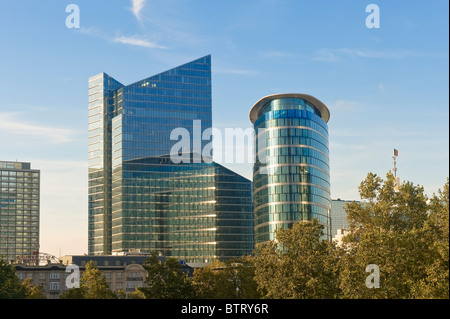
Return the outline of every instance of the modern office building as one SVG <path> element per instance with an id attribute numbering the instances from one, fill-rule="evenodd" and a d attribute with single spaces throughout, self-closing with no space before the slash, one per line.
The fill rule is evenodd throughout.
<path id="1" fill-rule="evenodd" d="M 39 250 L 39 222 L 40 180 L 40 171 L 35 169 L 31 169 L 31 163 L 18 162 L 0 161 L 0 181 L 1 185 L 0 192 L 0 256 L 6 260 L 15 262 L 20 259 L 29 258 L 35 255 Z"/>
<path id="2" fill-rule="evenodd" d="M 347 218 L 346 205 L 349 203 L 353 203 L 355 202 L 360 204 L 365 207 L 364 203 L 358 201 L 348 200 L 343 200 L 339 198 L 331 200 L 331 234 L 332 238 L 338 235 L 342 235 L 343 230 L 349 230 L 349 226 Z M 338 230 L 342 230 L 339 233 Z"/>
<path id="3" fill-rule="evenodd" d="M 211 141 L 202 136 L 205 130 L 212 127 L 211 56 L 206 56 L 127 86 L 123 85 L 104 73 L 89 78 L 89 254 L 108 254 L 120 252 L 144 252 L 155 251 L 190 262 L 209 262 L 216 258 L 225 259 L 251 253 L 253 248 L 252 187 L 250 181 L 200 155 Z M 180 136 L 173 132 L 187 132 L 189 137 L 188 147 L 178 153 L 185 159 L 180 163 L 173 161 L 172 150 Z"/>
<path id="4" fill-rule="evenodd" d="M 347 215 L 345 209 L 347 203 L 351 203 L 353 201 L 349 201 L 338 199 L 333 199 L 331 202 L 331 235 L 333 239 L 338 233 L 338 229 L 348 229 L 349 227 L 347 219 Z"/>
<path id="5" fill-rule="evenodd" d="M 330 183 L 328 133 L 327 123 L 330 116 L 328 108 L 316 98 L 305 94 L 278 94 L 265 97 L 259 100 L 252 108 L 249 115 L 254 127 L 256 137 L 255 142 L 256 156 L 253 172 L 253 177 L 255 224 L 255 244 L 274 239 L 274 232 L 279 228 L 290 228 L 294 222 L 316 218 L 324 227 L 324 238 L 331 240 L 330 209 Z"/>

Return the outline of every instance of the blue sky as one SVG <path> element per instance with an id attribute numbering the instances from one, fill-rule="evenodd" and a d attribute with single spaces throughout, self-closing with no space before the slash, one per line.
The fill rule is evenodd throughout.
<path id="1" fill-rule="evenodd" d="M 291 0 L 114 0 L 69 0 L 22 1 L 3 1 L 0 13 L 0 159 L 32 162 L 32 168 L 41 169 L 41 250 L 56 255 L 87 253 L 87 78 L 104 71 L 126 85 L 208 54 L 212 54 L 213 72 L 213 124 L 217 129 L 251 127 L 248 115 L 251 106 L 263 96 L 276 93 L 308 93 L 323 101 L 332 112 L 329 124 L 332 198 L 359 199 L 358 187 L 369 171 L 384 177 L 392 167 L 393 148 L 400 150 L 397 165 L 400 178 L 423 186 L 429 196 L 442 187 L 449 173 L 449 41 L 449 5 L 447 0 L 418 1 L 332 0 L 309 1 Z M 380 10 L 380 28 L 366 28 L 366 5 L 377 4 Z M 76 4 L 80 9 L 80 29 L 66 28 L 67 4 Z M 251 164 L 231 164 L 227 166 L 251 179 Z"/>

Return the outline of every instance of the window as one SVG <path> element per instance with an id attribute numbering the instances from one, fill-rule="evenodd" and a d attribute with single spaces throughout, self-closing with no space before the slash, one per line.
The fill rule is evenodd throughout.
<path id="1" fill-rule="evenodd" d="M 59 282 L 50 282 L 50 290 L 52 291 L 59 290 Z"/>
<path id="2" fill-rule="evenodd" d="M 143 282 L 135 281 L 128 281 L 127 280 L 126 285 L 127 290 L 131 290 L 139 287 L 143 287 Z"/>
<path id="3" fill-rule="evenodd" d="M 50 279 L 60 279 L 60 274 L 57 272 L 51 272 L 50 275 Z"/>

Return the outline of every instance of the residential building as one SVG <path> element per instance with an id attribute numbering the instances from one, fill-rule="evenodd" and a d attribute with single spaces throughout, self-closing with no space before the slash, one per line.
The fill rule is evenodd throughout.
<path id="1" fill-rule="evenodd" d="M 1 185 L 0 192 L 0 258 L 4 258 L 7 261 L 15 261 L 19 259 L 28 258 L 36 254 L 39 250 L 40 183 L 40 171 L 35 169 L 31 169 L 31 164 L 24 162 L 0 161 L 0 181 Z"/>
<path id="2" fill-rule="evenodd" d="M 330 205 L 330 178 L 328 136 L 328 129 L 327 125 L 330 115 L 328 108 L 320 101 L 314 97 L 304 94 L 278 94 L 263 97 L 252 107 L 249 115 L 255 131 L 255 140 L 256 158 L 253 170 L 253 177 L 255 224 L 255 244 L 275 239 L 274 234 L 277 229 L 291 227 L 293 223 L 304 220 L 311 220 L 315 217 L 324 227 L 324 238 L 331 241 Z"/>
<path id="3" fill-rule="evenodd" d="M 148 274 L 143 266 L 148 258 L 149 254 L 119 254 L 121 255 L 98 256 L 76 255 L 62 256 L 57 263 L 49 261 L 47 265 L 38 265 L 16 264 L 15 267 L 17 276 L 22 280 L 30 277 L 33 281 L 34 285 L 40 285 L 44 288 L 44 292 L 47 299 L 57 299 L 70 288 L 66 283 L 67 277 L 71 274 L 72 270 L 66 266 L 72 265 L 76 265 L 80 272 L 80 278 L 85 270 L 87 262 L 92 261 L 94 265 L 105 277 L 106 282 L 110 289 L 115 292 L 122 292 L 127 297 L 139 287 L 145 287 Z M 187 275 L 192 277 L 194 269 L 183 262 L 182 263 L 182 269 Z M 164 263 L 165 257 L 161 256 L 157 258 Z"/>
<path id="4" fill-rule="evenodd" d="M 15 266 L 16 274 L 20 280 L 24 280 L 30 278 L 33 284 L 37 286 L 39 285 L 43 287 L 44 294 L 47 299 L 58 299 L 60 295 L 67 289 L 65 283 L 66 277 L 70 274 L 65 272 L 66 267 L 59 263 L 50 263 L 50 262 L 46 265 L 42 265 L 36 264 L 32 265 L 28 264 L 23 264 L 19 263 L 14 265 Z"/>

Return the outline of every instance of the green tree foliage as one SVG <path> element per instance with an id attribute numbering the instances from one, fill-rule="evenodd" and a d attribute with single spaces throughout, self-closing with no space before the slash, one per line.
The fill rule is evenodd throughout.
<path id="1" fill-rule="evenodd" d="M 0 257 L 0 299 L 46 299 L 45 294 L 42 286 L 38 285 L 39 286 L 34 285 L 31 278 L 26 278 L 23 282 L 16 276 L 15 269 L 14 265 L 10 265 L 6 264 L 4 260 Z"/>
<path id="2" fill-rule="evenodd" d="M 26 297 L 26 289 L 21 283 L 19 279 L 15 273 L 15 268 L 13 265 L 9 265 L 0 257 L 0 299 L 22 299 Z"/>
<path id="3" fill-rule="evenodd" d="M 28 299 L 46 299 L 46 298 L 43 286 L 39 285 L 34 285 L 33 280 L 30 278 L 26 278 L 22 283 L 23 288 L 24 286 L 25 292 L 25 298 Z"/>
<path id="4" fill-rule="evenodd" d="M 60 299 L 86 299 L 84 289 L 80 288 L 70 288 L 59 296 Z"/>
<path id="5" fill-rule="evenodd" d="M 428 242 L 431 243 L 431 261 L 427 264 L 426 269 L 427 277 L 422 280 L 416 290 L 416 297 L 421 298 L 430 298 L 434 299 L 441 298 L 449 298 L 449 178 L 444 186 L 443 190 L 439 190 L 439 195 L 434 195 L 430 202 L 430 208 L 428 218 L 424 226 Z"/>
<path id="6" fill-rule="evenodd" d="M 428 266 L 433 259 L 429 231 L 425 228 L 428 218 L 428 209 L 427 200 L 422 186 L 414 186 L 411 182 L 406 182 L 399 186 L 398 192 L 395 188 L 395 177 L 389 172 L 384 181 L 375 174 L 370 173 L 359 187 L 360 195 L 364 203 L 351 203 L 347 205 L 347 217 L 350 227 L 350 233 L 345 237 L 344 242 L 347 250 L 340 260 L 340 287 L 343 298 L 414 298 L 418 283 L 426 280 Z M 369 274 L 364 271 L 369 264 L 376 264 L 380 270 L 380 287 L 369 289 L 366 285 L 365 279 Z"/>
<path id="7" fill-rule="evenodd" d="M 91 261 L 86 264 L 85 272 L 84 270 L 83 274 L 80 279 L 80 288 L 84 291 L 85 299 L 116 299 L 117 297 L 110 289 L 107 284 L 106 279 L 99 269 L 97 269 L 92 261 Z"/>
<path id="8" fill-rule="evenodd" d="M 236 297 L 239 299 L 258 299 L 262 298 L 262 294 L 258 290 L 258 285 L 255 279 L 255 272 L 256 268 L 253 261 L 252 256 L 244 256 L 237 259 L 228 260 L 226 264 L 229 270 L 230 276 L 235 284 L 236 288 Z"/>
<path id="9" fill-rule="evenodd" d="M 128 294 L 128 298 L 131 299 L 146 299 L 145 295 L 139 289 L 135 289 L 135 291 Z M 120 299 L 122 299 L 126 298 L 126 293 L 122 291 L 120 292 L 121 296 Z"/>
<path id="10" fill-rule="evenodd" d="M 338 294 L 337 282 L 338 278 L 335 268 L 337 264 L 338 250 L 330 242 L 323 240 L 323 228 L 316 219 L 312 221 L 298 222 L 289 229 L 281 229 L 276 232 L 276 240 L 258 247 L 253 258 L 255 269 L 255 279 L 264 298 L 283 299 L 323 299 L 336 298 Z"/>
<path id="11" fill-rule="evenodd" d="M 212 263 L 203 267 L 195 269 L 192 281 L 198 298 L 205 299 L 236 299 L 236 288 L 232 279 L 229 275 L 228 269 L 226 267 L 225 263 L 216 260 Z"/>
<path id="12" fill-rule="evenodd" d="M 101 272 L 101 271 L 97 269 L 92 261 L 91 261 L 86 264 L 85 270 L 82 275 L 80 279 L 80 288 L 71 288 L 59 297 L 62 299 L 117 299 L 117 295 L 111 291 L 107 284 L 105 277 Z"/>
<path id="13" fill-rule="evenodd" d="M 195 270 L 193 279 L 192 279 L 195 291 L 197 297 L 203 299 L 259 299 L 261 296 L 257 289 L 257 284 L 254 279 L 255 273 L 255 268 L 250 256 L 245 256 L 241 258 L 231 259 L 225 262 L 216 261 L 209 265 Z"/>
<path id="14" fill-rule="evenodd" d="M 148 299 L 188 299 L 193 297 L 193 289 L 191 281 L 183 271 L 182 266 L 179 261 L 174 258 L 166 258 L 164 262 L 160 261 L 154 251 L 143 266 L 148 271 L 148 276 L 146 280 L 147 287 L 136 288 Z"/>

